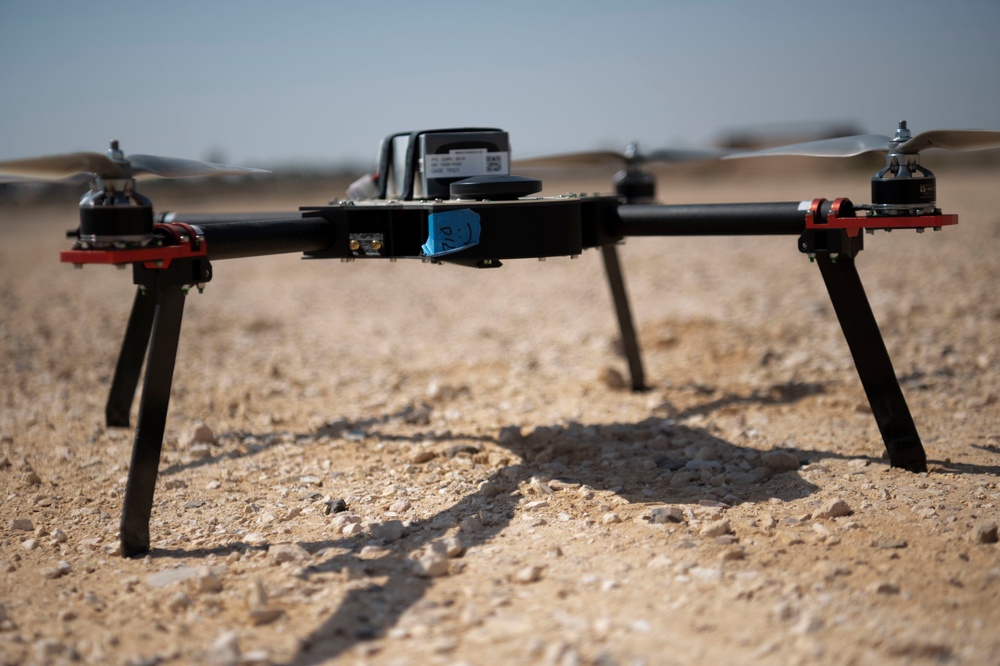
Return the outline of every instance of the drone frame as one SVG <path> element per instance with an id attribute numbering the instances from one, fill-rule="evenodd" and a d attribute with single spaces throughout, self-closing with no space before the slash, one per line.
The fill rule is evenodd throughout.
<path id="1" fill-rule="evenodd" d="M 130 558 L 150 551 L 149 526 L 186 296 L 191 286 L 200 290 L 212 279 L 213 261 L 285 253 L 303 253 L 306 258 L 339 260 L 419 258 L 424 261 L 493 269 L 506 259 L 575 256 L 590 248 L 601 251 L 634 391 L 646 389 L 643 363 L 616 245 L 628 237 L 796 235 L 797 248 L 817 263 L 892 465 L 919 473 L 927 470 L 927 457 L 854 263 L 863 246 L 863 232 L 879 229 L 937 229 L 958 223 L 957 216 L 939 213 L 898 215 L 859 214 L 849 199 L 756 203 L 668 205 L 649 203 L 654 195 L 649 187 L 636 191 L 625 178 L 615 196 L 570 195 L 499 200 L 412 200 L 412 174 L 404 178 L 407 200 L 342 201 L 285 214 L 163 214 L 153 227 L 151 240 L 140 247 L 82 246 L 62 252 L 61 261 L 76 265 L 95 264 L 131 265 L 137 288 L 113 377 L 105 413 L 107 425 L 126 428 L 145 359 L 145 372 L 121 521 L 121 554 Z M 481 232 L 478 243 L 428 257 L 425 244 L 441 216 L 457 214 L 474 216 Z M 382 143 L 379 190 L 385 197 L 395 136 Z M 410 150 L 406 162 L 415 166 Z"/>

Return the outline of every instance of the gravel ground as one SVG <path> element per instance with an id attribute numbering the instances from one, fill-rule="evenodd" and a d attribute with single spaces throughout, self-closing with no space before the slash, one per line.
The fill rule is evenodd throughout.
<path id="1" fill-rule="evenodd" d="M 134 561 L 118 558 L 118 524 L 133 432 L 103 426 L 103 404 L 133 293 L 129 273 L 97 266 L 78 272 L 56 261 L 75 216 L 74 206 L 8 206 L 0 210 L 0 351 L 4 378 L 0 397 L 0 664 L 411 664 L 1000 663 L 1000 510 L 1000 303 L 1000 219 L 990 195 L 998 176 L 937 167 L 941 207 L 962 217 L 960 226 L 935 233 L 898 232 L 868 236 L 858 266 L 931 462 L 927 475 L 892 470 L 816 267 L 795 250 L 795 238 L 633 239 L 620 249 L 652 390 L 636 394 L 622 388 L 627 365 L 616 351 L 616 326 L 599 255 L 591 250 L 576 260 L 514 261 L 491 272 L 418 263 L 302 261 L 291 255 L 219 262 L 205 294 L 189 296 L 152 522 L 153 552 Z M 661 183 L 668 203 L 867 197 L 868 173 L 758 175 L 744 169 L 737 179 L 664 173 Z M 263 188 L 258 198 L 189 204 L 187 209 L 281 210 L 324 201 L 331 192 L 302 196 Z M 186 208 L 170 197 L 160 207 Z"/>

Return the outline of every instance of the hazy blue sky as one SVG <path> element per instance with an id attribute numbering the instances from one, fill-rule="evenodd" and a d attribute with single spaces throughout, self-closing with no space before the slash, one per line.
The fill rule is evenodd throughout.
<path id="1" fill-rule="evenodd" d="M 232 163 L 263 167 L 292 160 L 373 159 L 380 138 L 390 132 L 458 125 L 490 125 L 509 130 L 515 156 L 623 146 L 634 138 L 648 147 L 706 144 L 728 129 L 774 123 L 830 120 L 855 122 L 866 131 L 890 134 L 898 119 L 907 118 L 912 129 L 1000 128 L 1000 4 L 997 0 L 831 1 L 504 1 L 217 1 L 109 2 L 102 0 L 0 0 L 0 159 L 81 150 L 103 150 L 110 138 L 120 138 L 126 151 L 196 158 L 222 153 Z"/>

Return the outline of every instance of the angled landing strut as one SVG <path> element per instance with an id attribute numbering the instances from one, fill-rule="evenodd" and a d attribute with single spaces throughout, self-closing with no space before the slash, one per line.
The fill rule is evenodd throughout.
<path id="1" fill-rule="evenodd" d="M 916 472 L 927 472 L 926 456 L 913 420 L 892 366 L 890 358 L 856 269 L 854 256 L 839 255 L 835 260 L 828 255 L 817 255 L 816 259 L 861 380 L 892 465 Z"/>
<path id="2" fill-rule="evenodd" d="M 121 554 L 126 557 L 141 555 L 149 550 L 149 526 L 178 346 L 187 285 L 207 282 L 211 276 L 211 268 L 206 259 L 186 259 L 173 262 L 167 270 L 150 270 L 137 263 L 134 269 L 139 288 L 130 318 L 108 405 L 107 417 L 124 417 L 125 425 L 142 358 L 148 341 L 148 356 L 120 527 Z"/>

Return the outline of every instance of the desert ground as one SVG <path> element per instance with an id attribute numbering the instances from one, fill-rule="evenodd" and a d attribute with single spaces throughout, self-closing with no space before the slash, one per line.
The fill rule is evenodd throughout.
<path id="1" fill-rule="evenodd" d="M 57 261 L 77 218 L 74 204 L 6 203 L 0 213 L 0 664 L 547 664 L 1000 664 L 1000 300 L 1000 214 L 993 198 L 1000 170 L 948 165 L 936 168 L 941 209 L 960 216 L 959 226 L 922 234 L 900 231 L 870 235 L 856 262 L 930 460 L 926 475 L 892 469 L 817 268 L 797 250 L 795 237 L 631 239 L 619 248 L 651 390 L 631 393 L 600 255 L 507 262 L 497 271 L 399 261 L 304 261 L 297 254 L 219 261 L 204 293 L 188 296 L 151 527 L 153 551 L 132 561 L 118 556 L 118 527 L 134 432 L 104 426 L 104 404 L 134 290 L 129 272 L 93 266 L 78 271 Z M 868 198 L 869 171 L 841 168 L 826 173 L 810 163 L 800 168 L 663 169 L 660 200 L 676 203 Z M 290 210 L 342 195 L 342 185 L 304 190 L 260 182 L 258 190 L 212 196 L 174 189 L 154 200 L 159 211 Z M 547 182 L 547 193 L 608 191 L 609 178 Z"/>

